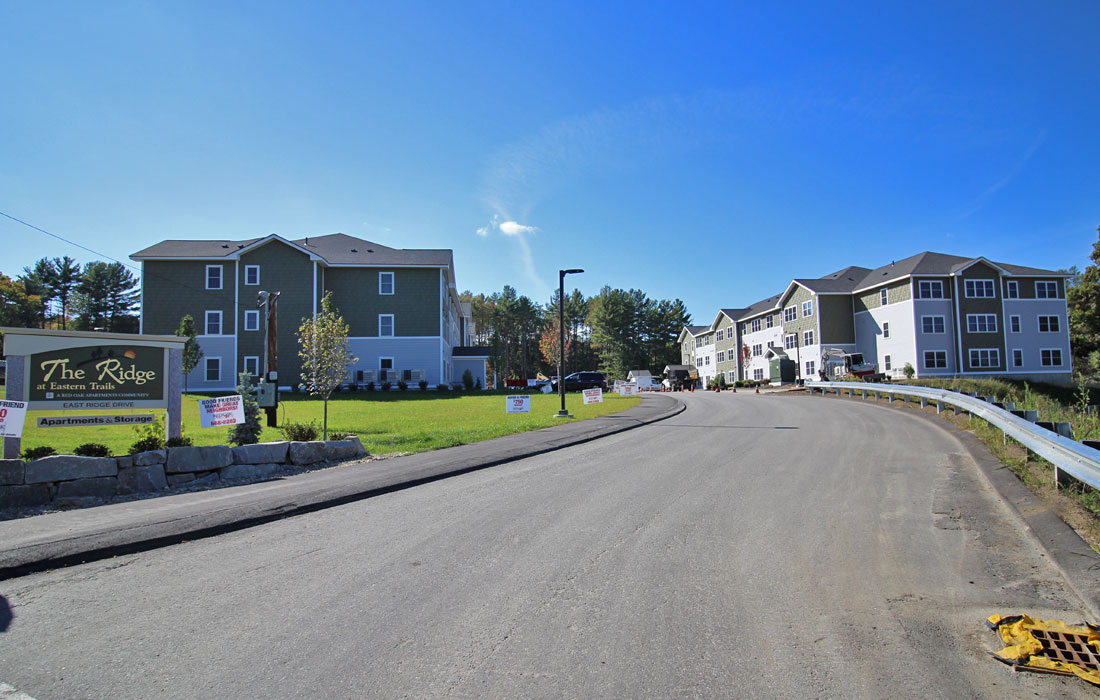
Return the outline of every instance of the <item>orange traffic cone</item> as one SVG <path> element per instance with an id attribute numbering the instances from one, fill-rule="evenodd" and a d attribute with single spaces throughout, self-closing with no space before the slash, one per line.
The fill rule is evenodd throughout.
<path id="1" fill-rule="evenodd" d="M 758 394 L 760 393 L 759 390 L 758 386 L 755 390 L 755 393 Z"/>

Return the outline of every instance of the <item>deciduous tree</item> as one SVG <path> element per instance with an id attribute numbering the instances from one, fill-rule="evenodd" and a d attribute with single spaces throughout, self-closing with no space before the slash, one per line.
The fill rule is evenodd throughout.
<path id="1" fill-rule="evenodd" d="M 299 356 L 302 361 L 301 386 L 312 395 L 321 396 L 324 402 L 323 439 L 327 439 L 327 404 L 332 393 L 348 377 L 349 365 L 359 361 L 347 350 L 349 326 L 332 306 L 331 291 L 322 298 L 322 310 L 311 317 L 303 318 L 297 333 L 299 341 Z"/>

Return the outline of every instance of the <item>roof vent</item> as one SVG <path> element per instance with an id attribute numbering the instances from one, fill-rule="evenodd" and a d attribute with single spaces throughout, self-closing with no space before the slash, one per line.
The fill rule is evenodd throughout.
<path id="1" fill-rule="evenodd" d="M 237 248 L 240 249 L 246 246 L 243 245 L 245 244 L 238 244 Z"/>
<path id="2" fill-rule="evenodd" d="M 352 247 L 351 252 L 356 253 L 358 252 L 358 250 Z"/>
<path id="3" fill-rule="evenodd" d="M 370 253 L 374 253 L 374 250 L 372 249 L 367 249 L 367 252 Z"/>
<path id="4" fill-rule="evenodd" d="M 304 241 L 304 245 L 309 245 L 309 241 L 308 237 L 305 237 Z"/>
<path id="5" fill-rule="evenodd" d="M 228 249 L 229 247 L 229 245 L 227 244 L 223 244 L 222 247 Z"/>

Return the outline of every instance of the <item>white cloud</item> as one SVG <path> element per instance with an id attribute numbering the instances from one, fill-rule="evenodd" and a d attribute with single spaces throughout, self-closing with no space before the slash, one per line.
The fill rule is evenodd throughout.
<path id="1" fill-rule="evenodd" d="M 484 226 L 476 229 L 476 235 L 483 237 L 487 237 L 489 232 L 489 226 Z"/>
<path id="2" fill-rule="evenodd" d="M 506 235 L 515 236 L 524 233 L 533 234 L 538 231 L 537 227 L 524 225 L 514 221 L 505 221 L 498 225 L 499 230 Z"/>

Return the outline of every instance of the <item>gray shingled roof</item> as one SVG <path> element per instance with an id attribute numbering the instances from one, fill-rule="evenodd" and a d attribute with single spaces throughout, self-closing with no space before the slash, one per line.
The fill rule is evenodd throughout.
<path id="1" fill-rule="evenodd" d="M 850 266 L 834 273 L 816 279 L 795 279 L 794 281 L 815 292 L 822 293 L 850 293 L 871 272 L 869 269 L 856 266 Z"/>
<path id="2" fill-rule="evenodd" d="M 855 289 L 862 289 L 893 281 L 911 275 L 946 275 L 960 270 L 978 261 L 978 259 L 926 251 L 869 271 Z M 1041 269 L 988 261 L 1014 275 L 1063 276 L 1063 273 Z"/>
<path id="3" fill-rule="evenodd" d="M 778 294 L 758 302 L 744 309 L 744 314 L 737 318 L 739 320 L 744 320 L 761 314 L 769 310 L 774 309 L 782 294 Z"/>

